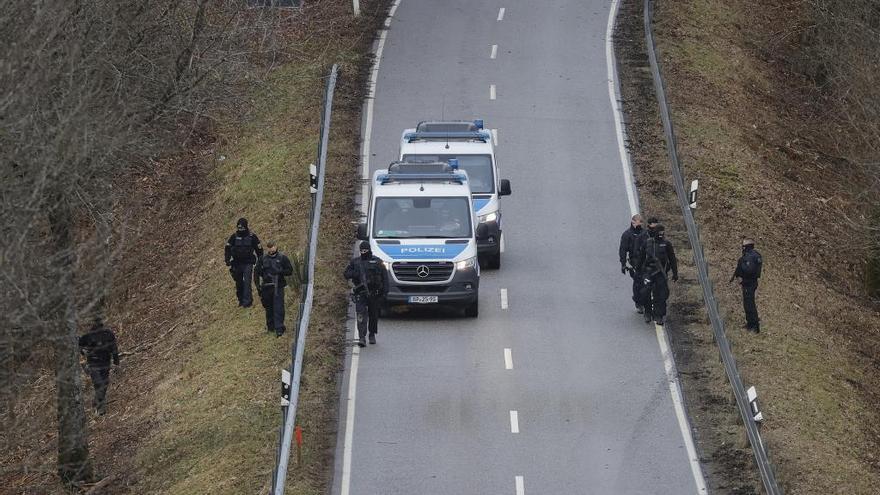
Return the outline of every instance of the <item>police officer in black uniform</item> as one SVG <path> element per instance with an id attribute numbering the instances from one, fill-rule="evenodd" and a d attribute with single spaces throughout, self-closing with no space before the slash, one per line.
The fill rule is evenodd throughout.
<path id="1" fill-rule="evenodd" d="M 293 274 L 293 267 L 288 257 L 279 251 L 274 240 L 266 243 L 266 254 L 260 257 L 256 265 L 254 276 L 259 292 L 262 304 L 265 310 L 266 318 L 266 327 L 268 332 L 274 331 L 279 338 L 286 330 L 284 323 L 285 314 L 284 299 L 284 289 L 287 285 L 285 277 Z"/>
<path id="2" fill-rule="evenodd" d="M 677 261 L 672 243 L 665 238 L 665 227 L 657 223 L 653 230 L 649 230 L 649 234 L 644 244 L 641 255 L 641 271 L 643 275 L 643 283 L 642 298 L 644 309 L 644 315 L 646 323 L 650 323 L 653 319 L 656 324 L 663 325 L 666 314 L 666 303 L 669 295 L 668 280 L 668 272 L 672 271 L 672 281 L 678 281 Z"/>
<path id="3" fill-rule="evenodd" d="M 742 255 L 738 261 L 735 271 L 730 280 L 732 282 L 735 278 L 739 278 L 743 296 L 743 304 L 746 320 L 745 329 L 755 333 L 760 333 L 760 322 L 755 300 L 755 294 L 758 287 L 758 280 L 761 276 L 763 260 L 761 255 L 755 248 L 755 242 L 749 238 L 742 241 Z"/>
<path id="4" fill-rule="evenodd" d="M 86 368 L 92 381 L 95 391 L 94 401 L 93 405 L 98 415 L 104 415 L 106 411 L 106 396 L 110 381 L 110 375 L 111 359 L 114 365 L 119 365 L 119 354 L 115 335 L 111 329 L 105 326 L 100 318 L 96 318 L 92 327 L 89 332 L 81 336 L 78 341 L 80 351 L 86 358 Z"/>
<path id="5" fill-rule="evenodd" d="M 264 254 L 258 236 L 249 230 L 247 218 L 240 218 L 237 223 L 236 232 L 228 240 L 225 246 L 225 264 L 230 267 L 230 273 L 235 282 L 237 299 L 240 307 L 251 307 L 253 302 L 251 281 L 255 262 Z"/>
<path id="6" fill-rule="evenodd" d="M 644 230 L 642 226 L 642 218 L 639 213 L 631 217 L 631 225 L 621 236 L 619 247 L 619 258 L 622 274 L 629 273 L 632 279 L 632 299 L 639 314 L 643 312 L 641 291 L 643 280 L 642 275 L 636 269 L 638 262 L 638 252 Z"/>
<path id="7" fill-rule="evenodd" d="M 379 309 L 387 292 L 386 273 L 385 267 L 380 259 L 372 254 L 369 241 L 361 241 L 359 248 L 360 256 L 352 258 L 344 272 L 344 277 L 352 282 L 352 297 L 356 305 L 357 325 L 360 347 L 365 347 L 366 343 L 365 337 L 369 331 L 369 344 L 376 344 L 375 336 L 378 330 Z"/>

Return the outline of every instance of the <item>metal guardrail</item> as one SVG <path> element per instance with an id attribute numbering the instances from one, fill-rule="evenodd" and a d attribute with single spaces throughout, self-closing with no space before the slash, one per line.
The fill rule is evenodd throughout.
<path id="1" fill-rule="evenodd" d="M 289 405 L 283 406 L 282 423 L 270 495 L 283 495 L 286 481 L 297 408 L 302 371 L 305 341 L 310 319 L 314 288 L 313 284 L 321 208 L 323 198 L 326 162 L 333 97 L 339 68 L 334 63 L 327 81 L 322 105 L 321 126 L 316 169 L 316 183 L 313 187 L 308 245 L 303 264 L 306 268 L 305 282 L 297 323 L 297 336 L 292 348 L 292 363 Z"/>
<path id="2" fill-rule="evenodd" d="M 700 239 L 699 230 L 690 207 L 685 191 L 681 164 L 677 152 L 677 142 L 658 60 L 652 25 L 653 15 L 653 0 L 644 0 L 644 21 L 647 49 L 667 145 L 667 152 L 672 171 L 674 185 L 687 229 L 689 240 L 692 247 L 694 260 L 708 313 L 724 367 L 734 393 L 735 398 L 755 459 L 766 492 L 771 495 L 782 495 L 783 492 L 777 481 L 764 443 L 761 436 L 748 395 L 745 389 L 727 338 L 712 284 L 708 272 L 708 264 Z"/>

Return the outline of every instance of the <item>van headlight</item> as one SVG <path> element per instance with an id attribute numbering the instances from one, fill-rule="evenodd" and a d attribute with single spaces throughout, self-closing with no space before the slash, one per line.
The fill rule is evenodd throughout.
<path id="1" fill-rule="evenodd" d="M 384 268 L 389 271 L 392 270 L 392 262 L 390 261 L 382 261 Z"/>
<path id="2" fill-rule="evenodd" d="M 480 223 L 484 223 L 496 221 L 498 217 L 497 212 L 493 212 L 485 215 L 478 216 L 478 222 Z"/>
<path id="3" fill-rule="evenodd" d="M 474 268 L 475 267 L 477 258 L 473 257 L 457 262 L 456 261 L 456 266 L 457 270 L 461 271 Z"/>

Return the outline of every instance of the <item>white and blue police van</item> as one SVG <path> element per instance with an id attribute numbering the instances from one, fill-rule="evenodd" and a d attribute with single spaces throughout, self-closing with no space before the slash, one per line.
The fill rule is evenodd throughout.
<path id="1" fill-rule="evenodd" d="M 376 171 L 372 179 L 367 220 L 358 226 L 358 239 L 369 240 L 374 255 L 381 259 L 389 275 L 385 306 L 443 305 L 463 308 L 467 316 L 478 317 L 478 302 L 480 267 L 477 261 L 477 235 L 486 235 L 486 227 L 477 224 L 471 197 L 468 174 L 459 168 L 455 160 L 447 162 L 418 163 L 394 162 L 387 169 Z"/>
<path id="2" fill-rule="evenodd" d="M 456 159 L 461 169 L 467 172 L 472 193 L 472 200 L 479 224 L 486 225 L 487 234 L 478 238 L 478 251 L 481 263 L 488 268 L 500 269 L 502 237 L 502 218 L 499 197 L 511 194 L 510 182 L 506 179 L 498 179 L 498 166 L 491 133 L 484 128 L 482 119 L 473 121 L 424 121 L 419 123 L 416 128 L 403 130 L 400 147 L 400 160 L 410 162 L 424 161 L 437 162 L 446 162 L 451 159 Z"/>

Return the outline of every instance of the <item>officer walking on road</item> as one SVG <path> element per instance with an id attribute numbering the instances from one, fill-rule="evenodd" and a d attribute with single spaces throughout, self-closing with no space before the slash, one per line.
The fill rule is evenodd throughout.
<path id="1" fill-rule="evenodd" d="M 236 233 L 230 236 L 225 246 L 225 262 L 235 283 L 237 299 L 240 307 L 250 308 L 253 302 L 252 289 L 252 283 L 254 264 L 264 254 L 258 236 L 249 230 L 247 218 L 240 218 L 237 223 Z"/>
<path id="2" fill-rule="evenodd" d="M 738 261 L 735 271 L 730 280 L 731 282 L 736 278 L 740 278 L 740 284 L 742 288 L 743 300 L 743 304 L 746 320 L 745 329 L 755 333 L 760 333 L 760 322 L 755 300 L 755 294 L 758 287 L 758 280 L 761 276 L 763 260 L 761 255 L 755 248 L 755 242 L 749 238 L 742 241 L 742 255 Z"/>
<path id="3" fill-rule="evenodd" d="M 265 309 L 266 319 L 266 328 L 268 332 L 274 331 L 279 338 L 286 330 L 284 323 L 285 314 L 284 297 L 284 289 L 287 285 L 285 277 L 293 274 L 293 267 L 288 257 L 279 251 L 274 240 L 266 243 L 266 254 L 260 257 L 257 261 L 254 277 L 258 288 L 262 304 Z"/>
<path id="4" fill-rule="evenodd" d="M 78 343 L 81 354 L 85 355 L 86 361 L 86 368 L 89 374 L 95 390 L 93 406 L 98 415 L 104 415 L 106 411 L 106 396 L 110 381 L 110 375 L 111 359 L 114 365 L 119 365 L 119 356 L 116 338 L 112 330 L 104 325 L 100 318 L 96 318 L 90 331 L 79 338 Z"/>
<path id="5" fill-rule="evenodd" d="M 619 258 L 622 274 L 629 273 L 632 279 L 632 299 L 639 314 L 643 312 L 641 291 L 643 279 L 641 274 L 636 268 L 638 264 L 638 252 L 642 235 L 644 231 L 642 224 L 642 218 L 639 213 L 631 217 L 631 225 L 621 236 L 619 247 Z"/>
<path id="6" fill-rule="evenodd" d="M 663 326 L 667 308 L 667 300 L 669 295 L 668 274 L 672 270 L 672 281 L 678 281 L 677 261 L 672 243 L 665 239 L 665 228 L 657 223 L 653 230 L 649 231 L 649 235 L 644 244 L 644 250 L 641 254 L 641 268 L 644 286 L 642 292 L 643 297 L 644 315 L 646 323 L 650 323 L 653 319 L 656 324 Z"/>
<path id="7" fill-rule="evenodd" d="M 386 271 L 382 262 L 379 258 L 373 255 L 368 241 L 362 241 L 359 248 L 360 256 L 352 258 L 344 272 L 344 277 L 353 283 L 352 296 L 356 306 L 357 325 L 359 340 L 358 344 L 361 348 L 366 346 L 366 337 L 369 332 L 369 344 L 376 344 L 376 336 L 378 328 L 379 309 L 387 292 Z"/>

